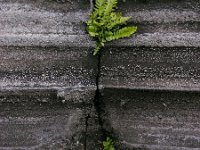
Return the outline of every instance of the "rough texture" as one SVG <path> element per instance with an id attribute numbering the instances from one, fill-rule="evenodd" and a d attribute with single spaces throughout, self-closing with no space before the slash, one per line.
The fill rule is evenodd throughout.
<path id="1" fill-rule="evenodd" d="M 53 87 L 51 86 L 59 87 L 82 86 L 95 86 L 95 82 L 96 66 L 97 62 L 90 52 L 91 52 L 91 48 L 83 48 L 66 46 L 64 47 L 31 47 L 21 47 L 15 46 L 7 47 L 3 46 L 5 47 L 0 47 L 0 53 L 1 57 L 0 64 L 0 86 L 3 87 L 13 86 L 40 87 Z M 90 63 L 91 60 L 94 63 Z"/>
<path id="2" fill-rule="evenodd" d="M 0 27 L 1 25 L 0 33 L 3 34 L 9 34 L 7 33 L 14 34 L 82 34 L 84 30 L 83 22 L 86 21 L 90 7 L 89 0 L 85 1 L 84 3 L 80 0 L 60 0 L 56 1 L 40 0 L 6 0 L 2 0 L 0 3 L 0 10 L 1 8 L 0 15 Z"/>
<path id="3" fill-rule="evenodd" d="M 164 48 L 154 47 L 150 48 L 146 47 L 138 47 L 140 48 L 130 47 L 117 47 L 115 48 L 108 48 L 103 55 L 101 61 L 101 72 L 100 85 L 103 85 L 105 87 L 120 87 L 124 88 L 145 89 L 161 89 L 184 90 L 196 90 L 200 89 L 199 82 L 199 48 L 190 47 L 176 47 L 170 48 L 166 47 Z"/>
<path id="4" fill-rule="evenodd" d="M 85 26 L 84 22 L 89 15 L 90 5 L 89 1 L 82 3 L 78 0 L 74 1 L 46 1 L 40 0 L 34 1 L 15 0 L 17 1 L 0 1 L 0 18 L 1 33 L 0 42 L 0 53 L 1 57 L 0 64 L 0 86 L 5 88 L 10 87 L 46 87 L 67 87 L 96 86 L 96 70 L 97 60 L 92 55 L 92 47 L 88 38 L 80 32 L 86 30 L 83 28 L 75 28 L 75 25 L 84 27 Z"/>
<path id="5" fill-rule="evenodd" d="M 0 127 L 1 131 L 0 140 L 0 150 L 25 150 L 29 149 L 40 150 L 47 149 L 56 150 L 60 149 L 75 150 L 82 150 L 98 148 L 99 133 L 98 117 L 95 111 L 93 101 L 95 96 L 96 88 L 97 60 L 92 55 L 93 43 L 85 33 L 85 22 L 91 9 L 90 1 L 74 0 L 76 1 L 66 0 L 59 0 L 55 1 L 43 0 L 2 0 L 0 3 L 0 94 Z M 97 138 L 90 138 L 95 134 Z"/>
<path id="6" fill-rule="evenodd" d="M 102 136 L 110 136 L 115 140 L 117 149 L 159 149 L 164 150 L 199 149 L 200 145 L 199 128 L 199 83 L 200 79 L 199 74 L 200 21 L 200 2 L 196 0 L 133 0 L 119 0 L 119 8 L 125 15 L 134 17 L 129 23 L 138 25 L 138 32 L 130 38 L 109 43 L 102 52 L 100 61 L 92 55 L 94 41 L 85 33 L 85 23 L 92 8 L 92 0 L 5 0 L 0 0 L 0 119 L 0 127 L 2 132 L 0 136 L 0 149 L 4 150 L 35 149 L 48 149 L 97 150 L 102 148 Z"/>
<path id="7" fill-rule="evenodd" d="M 93 99 L 95 95 L 95 88 L 80 87 L 82 88 L 78 88 L 64 89 L 62 91 L 54 89 L 29 89 L 25 88 L 19 89 L 14 88 L 1 90 L 0 95 L 0 105 L 1 109 L 0 114 L 0 126 L 1 130 L 0 141 L 0 149 L 4 150 L 5 149 L 51 149 L 72 149 L 83 150 L 87 147 L 94 148 L 94 146 L 98 148 L 98 143 L 94 144 L 98 140 L 100 135 L 99 130 L 98 122 L 94 121 L 98 118 L 94 109 L 93 103 Z M 92 134 L 96 134 L 96 139 L 89 139 L 87 131 Z M 92 120 L 95 124 L 87 124 L 88 116 L 90 116 L 90 123 Z"/>
<path id="8" fill-rule="evenodd" d="M 109 128 L 112 127 L 113 136 L 118 138 L 121 142 L 117 147 L 121 149 L 129 148 L 127 149 L 140 148 L 145 150 L 148 149 L 164 149 L 168 150 L 193 149 L 198 149 L 200 146 L 199 138 L 200 140 L 199 131 L 199 114 L 200 102 L 199 100 L 200 96 L 199 92 L 159 91 L 146 90 L 142 90 L 112 89 L 109 88 L 102 91 L 104 94 L 101 98 L 106 107 L 108 119 L 106 125 L 105 123 L 105 128 Z"/>
<path id="9" fill-rule="evenodd" d="M 84 110 L 89 109 L 89 107 L 83 108 L 69 106 L 59 105 L 49 105 L 45 104 L 37 105 L 31 105 L 27 104 L 25 105 L 21 104 L 16 105 L 12 104 L 5 104 L 1 106 L 0 117 L 1 122 L 0 123 L 1 132 L 0 141 L 0 149 L 4 150 L 5 149 L 14 149 L 12 150 L 21 149 L 66 149 L 75 149 L 79 150 L 84 149 L 85 131 L 85 117 L 87 112 Z"/>
<path id="10" fill-rule="evenodd" d="M 101 90 L 101 96 L 100 100 L 102 105 L 103 110 L 101 116 L 103 121 L 103 127 L 116 142 L 116 148 L 126 150 L 133 149 L 156 150 L 196 150 L 200 148 L 199 123 L 199 91 L 200 87 L 199 82 L 199 56 L 200 30 L 199 26 L 200 18 L 200 5 L 199 1 L 193 0 L 185 0 L 181 1 L 177 0 L 172 1 L 166 0 L 134 0 L 136 1 L 126 0 L 126 3 L 120 1 L 119 9 L 122 10 L 125 15 L 134 17 L 129 23 L 138 25 L 138 30 L 136 34 L 129 38 L 109 43 L 102 52 L 100 63 L 100 71 L 99 86 Z"/>

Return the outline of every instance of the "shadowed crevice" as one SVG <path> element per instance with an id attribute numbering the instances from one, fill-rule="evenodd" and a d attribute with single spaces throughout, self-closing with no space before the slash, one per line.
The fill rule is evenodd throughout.
<path id="1" fill-rule="evenodd" d="M 108 118 L 109 118 L 109 115 L 107 109 L 106 111 L 106 106 L 102 98 L 102 97 L 99 85 L 100 81 L 99 83 L 101 72 L 101 58 L 102 54 L 101 53 L 103 50 L 99 52 L 97 56 L 96 56 L 98 60 L 97 67 L 96 84 L 96 91 L 94 99 L 94 104 L 95 108 L 98 118 L 98 122 L 100 127 L 101 139 L 99 140 L 104 141 L 105 141 L 107 137 L 109 137 L 114 140 L 112 141 L 118 142 L 118 138 L 116 134 L 114 132 L 110 122 Z M 102 145 L 103 147 L 103 144 Z"/>
<path id="2" fill-rule="evenodd" d="M 99 83 L 101 72 L 101 58 L 103 49 L 95 56 L 97 60 L 96 78 L 95 85 L 96 83 L 96 88 L 95 95 L 93 101 L 94 106 L 96 114 L 97 114 L 98 124 L 100 127 L 100 131 L 98 131 L 100 139 L 98 140 L 103 141 L 105 141 L 107 137 L 109 137 L 115 141 L 117 141 L 118 138 L 114 137 L 114 133 L 113 133 L 111 125 L 109 122 L 108 118 L 108 114 L 106 110 L 105 103 L 104 104 L 102 97 L 101 99 L 101 94 L 100 90 Z M 88 133 L 86 133 L 91 131 L 88 131 L 89 124 L 88 122 L 91 117 L 89 112 L 89 114 L 85 117 L 85 126 L 86 124 L 85 133 L 84 150 L 90 150 L 87 148 L 88 142 Z M 95 4 L 95 0 L 90 0 L 90 13 L 92 12 Z M 101 144 L 101 150 L 103 145 L 104 144 Z"/>

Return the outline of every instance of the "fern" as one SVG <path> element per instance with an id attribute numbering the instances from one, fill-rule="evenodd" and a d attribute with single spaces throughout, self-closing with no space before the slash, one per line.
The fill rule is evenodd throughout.
<path id="1" fill-rule="evenodd" d="M 115 150 L 113 140 L 112 142 L 112 138 L 111 140 L 108 136 L 106 139 L 106 141 L 103 141 L 103 150 Z"/>
<path id="2" fill-rule="evenodd" d="M 96 0 L 96 5 L 95 5 L 97 9 L 98 9 L 106 3 L 106 0 Z"/>
<path id="3" fill-rule="evenodd" d="M 87 23 L 87 31 L 89 34 L 91 36 L 95 38 L 96 38 L 96 47 L 93 54 L 96 55 L 103 46 L 104 48 L 104 45 L 105 43 L 110 41 L 115 40 L 122 38 L 129 37 L 138 30 L 136 26 L 124 27 L 125 24 L 126 26 L 126 22 L 132 17 L 123 17 L 121 13 L 115 12 L 115 11 L 117 4 L 117 0 L 96 0 L 95 6 L 94 10 L 90 16 L 90 17 Z"/>
<path id="4" fill-rule="evenodd" d="M 120 29 L 117 31 L 111 36 L 112 40 L 114 40 L 122 38 L 131 36 L 132 34 L 136 32 L 137 28 L 135 27 L 125 27 L 121 29 Z"/>
<path id="5" fill-rule="evenodd" d="M 107 15 L 111 15 L 109 14 L 113 11 L 117 4 L 117 0 L 107 0 L 104 14 Z"/>

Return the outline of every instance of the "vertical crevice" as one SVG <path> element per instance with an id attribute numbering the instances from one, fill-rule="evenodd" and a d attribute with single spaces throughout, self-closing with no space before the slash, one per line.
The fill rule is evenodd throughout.
<path id="1" fill-rule="evenodd" d="M 100 131 L 97 132 L 101 134 L 100 137 L 101 139 L 99 140 L 103 140 L 106 136 L 104 133 L 105 133 L 103 130 L 103 125 L 102 112 L 103 112 L 101 99 L 99 98 L 101 97 L 99 85 L 100 74 L 101 62 L 101 53 L 100 53 L 93 57 L 97 57 L 97 63 L 96 76 L 95 80 L 96 88 L 95 95 L 93 100 L 93 104 L 95 109 L 96 115 L 97 113 L 98 124 L 100 128 Z M 91 117 L 90 115 L 91 111 L 85 118 L 85 133 L 84 146 L 84 150 L 88 150 L 90 149 L 87 149 L 88 143 L 88 135 L 87 131 L 88 133 L 88 128 L 89 124 L 88 122 Z"/>
<path id="2" fill-rule="evenodd" d="M 101 52 L 99 52 L 99 54 L 97 56 L 98 61 L 97 64 L 97 68 L 96 83 L 96 91 L 94 99 L 94 104 L 98 117 L 99 125 L 100 125 L 103 137 L 104 137 L 103 126 L 102 111 L 103 113 L 102 107 L 101 107 L 103 103 L 102 103 L 100 98 L 101 96 L 99 85 L 100 74 L 101 72 L 100 73 L 101 69 L 100 71 L 101 65 Z"/>
<path id="3" fill-rule="evenodd" d="M 101 69 L 101 61 L 102 53 L 103 49 L 96 55 L 97 61 L 96 77 L 95 81 L 96 87 L 95 95 L 93 100 L 93 104 L 95 109 L 96 115 L 97 113 L 98 124 L 100 128 L 100 131 L 97 133 L 100 133 L 100 135 L 99 137 L 101 141 L 105 141 L 108 136 L 116 142 L 118 141 L 117 135 L 114 134 L 113 129 L 109 121 L 108 113 L 106 109 L 106 106 L 103 100 L 101 93 L 100 85 Z M 89 112 L 85 119 L 85 133 L 84 150 L 88 150 L 90 149 L 87 149 L 88 143 L 88 128 L 89 124 L 88 122 L 91 117 Z M 100 145 L 103 146 L 103 144 Z"/>
<path id="4" fill-rule="evenodd" d="M 87 134 L 88 130 L 88 122 L 90 117 L 90 113 L 92 112 L 88 113 L 86 117 L 85 118 L 85 133 L 84 146 L 84 150 L 87 150 L 87 146 L 88 144 L 87 142 L 88 138 L 88 134 L 87 136 L 88 132 Z M 93 0 L 89 0 L 90 2 L 90 8 L 89 13 L 90 15 L 93 10 L 94 6 L 94 1 Z M 99 68 L 97 71 L 97 76 L 98 74 Z M 96 92 L 95 95 L 96 97 Z M 97 83 L 96 84 L 97 86 Z"/>
<path id="5" fill-rule="evenodd" d="M 87 150 L 87 137 L 88 125 L 88 121 L 90 117 L 90 114 L 88 114 L 85 118 L 85 133 L 84 146 L 84 150 Z"/>
<path id="6" fill-rule="evenodd" d="M 108 116 L 106 109 L 106 105 L 105 105 L 101 95 L 100 87 L 99 87 L 101 71 L 101 59 L 103 48 L 102 51 L 99 52 L 97 56 L 98 61 L 97 66 L 96 84 L 96 93 L 94 99 L 94 104 L 95 108 L 98 118 L 98 120 L 102 136 L 102 139 L 100 140 L 104 141 L 106 138 L 107 137 L 111 137 L 111 139 L 113 134 L 112 132 L 112 128 L 107 117 L 108 117 L 107 114 Z"/>
<path id="7" fill-rule="evenodd" d="M 93 101 L 93 103 L 95 108 L 96 114 L 97 112 L 98 121 L 100 128 L 100 135 L 101 139 L 99 140 L 103 141 L 108 137 L 112 138 L 113 140 L 113 133 L 112 128 L 109 122 L 107 117 L 107 113 L 104 102 L 103 101 L 101 97 L 100 87 L 99 87 L 101 71 L 101 61 L 102 53 L 103 49 L 102 48 L 96 56 L 97 58 L 96 81 L 96 90 L 95 95 Z M 88 143 L 87 141 L 88 139 L 87 135 L 88 129 L 88 121 L 90 118 L 90 114 L 88 114 L 88 116 L 84 119 L 86 119 L 85 124 L 86 126 L 85 131 L 85 135 L 84 150 L 90 150 L 86 148 Z M 90 2 L 90 14 L 93 11 L 95 3 L 95 0 L 89 0 Z M 102 145 L 103 147 L 103 144 Z"/>

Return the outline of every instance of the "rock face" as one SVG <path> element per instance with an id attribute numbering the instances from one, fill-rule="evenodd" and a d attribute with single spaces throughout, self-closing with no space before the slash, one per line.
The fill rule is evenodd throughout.
<path id="1" fill-rule="evenodd" d="M 112 136 L 120 141 L 118 145 L 119 149 L 149 149 L 168 150 L 191 149 L 200 149 L 199 122 L 199 83 L 199 61 L 198 59 L 200 47 L 199 42 L 200 32 L 199 28 L 200 14 L 200 2 L 190 0 L 178 1 L 150 1 L 128 1 L 118 7 L 128 15 L 133 15 L 133 20 L 139 27 L 137 34 L 131 38 L 111 43 L 104 51 L 101 58 L 100 80 L 99 84 L 101 88 L 101 102 L 103 103 L 105 112 L 102 116 L 105 121 L 104 127 L 110 132 Z"/>
<path id="2" fill-rule="evenodd" d="M 118 145 L 119 149 L 160 149 L 174 150 L 185 149 L 197 149 L 200 147 L 199 138 L 199 119 L 200 96 L 198 92 L 172 91 L 150 90 L 140 90 L 107 88 L 102 91 L 103 95 L 102 100 L 105 104 L 105 108 L 107 112 L 107 120 L 105 117 L 105 128 L 111 130 L 113 138 L 118 138 L 120 144 Z"/>
<path id="3" fill-rule="evenodd" d="M 200 33 L 200 2 L 196 0 L 176 0 L 172 1 L 166 0 L 126 0 L 126 2 L 119 0 L 119 10 L 128 16 L 132 16 L 130 23 L 138 25 L 138 30 L 135 35 L 129 38 L 110 43 L 103 50 L 99 59 L 93 55 L 94 42 L 85 32 L 85 23 L 92 9 L 91 0 L 15 0 L 1 0 L 0 5 L 0 113 L 0 150 L 42 149 L 93 150 L 102 149 L 102 138 L 108 136 L 114 139 L 117 149 L 150 149 L 167 150 L 200 149 L 199 123 L 200 85 L 199 69 Z"/>
<path id="4" fill-rule="evenodd" d="M 88 18 L 90 7 L 90 2 L 78 0 L 74 1 L 19 0 L 11 1 L 0 1 L 0 4 L 0 65 L 0 126 L 1 130 L 0 141 L 0 149 L 13 150 L 26 149 L 56 149 L 73 149 L 82 150 L 90 148 L 93 149 L 98 147 L 99 130 L 98 121 L 93 102 L 95 96 L 96 90 L 97 59 L 92 56 L 92 43 L 85 34 L 85 26 L 84 21 Z M 96 135 L 96 139 L 91 137 L 91 134 Z M 97 124 L 90 124 L 96 120 Z"/>

